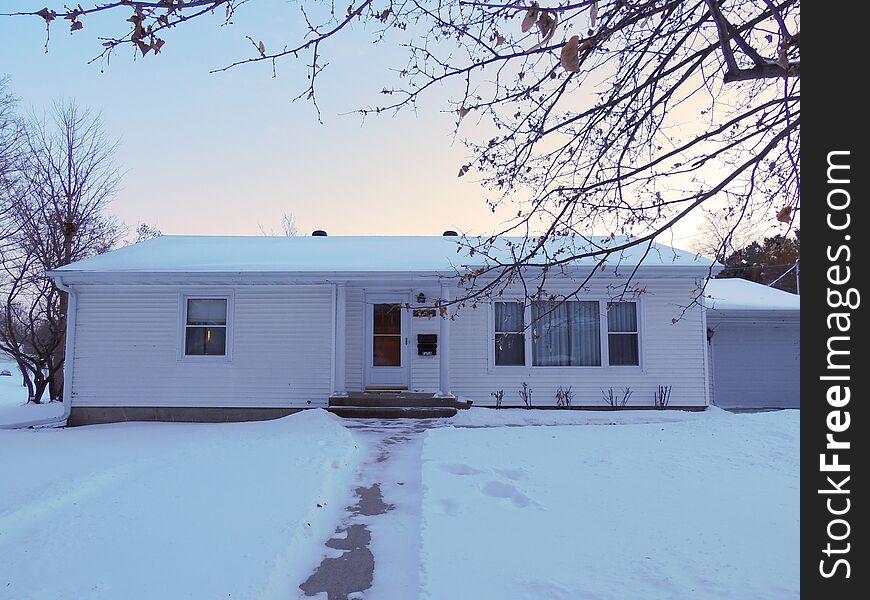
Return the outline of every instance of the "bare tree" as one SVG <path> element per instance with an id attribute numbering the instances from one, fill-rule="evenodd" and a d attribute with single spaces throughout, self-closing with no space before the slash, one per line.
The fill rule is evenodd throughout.
<path id="1" fill-rule="evenodd" d="M 21 121 L 15 112 L 16 100 L 8 90 L 8 79 L 0 77 L 0 250 L 5 245 L 7 240 L 12 233 L 8 223 L 3 217 L 8 214 L 11 209 L 11 200 L 19 175 L 18 170 L 20 165 L 18 159 L 23 137 L 23 129 Z"/>
<path id="2" fill-rule="evenodd" d="M 728 217 L 717 213 L 704 211 L 703 219 L 698 228 L 698 236 L 691 245 L 691 249 L 702 255 L 716 260 L 722 263 L 729 254 L 747 244 L 753 239 L 758 236 L 759 224 L 746 220 L 729 221 Z"/>
<path id="3" fill-rule="evenodd" d="M 67 306 L 67 296 L 45 275 L 50 270 L 108 250 L 117 243 L 122 233 L 118 222 L 104 213 L 117 188 L 119 175 L 114 159 L 116 144 L 105 135 L 99 116 L 69 103 L 55 105 L 49 116 L 30 119 L 25 128 L 18 168 L 19 178 L 8 201 L 8 208 L 3 220 L 9 235 L 0 255 L 0 282 L 3 304 L 0 308 L 0 349 L 14 357 L 23 371 L 31 399 L 39 402 L 47 388 L 51 399 L 61 398 Z"/>
<path id="4" fill-rule="evenodd" d="M 281 224 L 281 230 L 278 232 L 271 228 L 266 230 L 261 224 L 260 229 L 261 233 L 265 236 L 275 236 L 294 237 L 298 235 L 298 227 L 294 215 L 291 213 L 282 213 Z"/>
<path id="5" fill-rule="evenodd" d="M 143 222 L 138 224 L 135 229 L 136 239 L 131 243 L 138 243 L 152 239 L 163 235 L 161 230 L 155 226 Z"/>
<path id="6" fill-rule="evenodd" d="M 505 250 L 496 236 L 463 239 L 469 253 L 486 256 L 489 267 L 462 274 L 469 291 L 457 304 L 522 283 L 532 295 L 545 295 L 546 272 L 585 260 L 598 268 L 636 245 L 645 257 L 674 225 L 713 202 L 732 215 L 764 213 L 790 225 L 797 221 L 800 199 L 800 0 L 580 0 L 566 3 L 501 0 L 358 0 L 340 12 L 331 1 L 298 3 L 305 32 L 299 39 L 264 40 L 250 31 L 251 54 L 217 71 L 260 62 L 270 63 L 275 74 L 282 61 L 307 56 L 310 71 L 298 96 L 317 105 L 316 85 L 331 47 L 349 27 L 362 21 L 378 44 L 394 39 L 409 55 L 395 82 L 384 82 L 384 102 L 358 110 L 364 116 L 415 108 L 420 96 L 443 88 L 454 94 L 447 107 L 457 115 L 457 130 L 473 119 L 478 124 L 468 142 L 475 159 L 459 168 L 460 177 L 475 172 L 492 191 L 490 207 L 506 209 L 512 217 L 495 235 L 519 234 L 528 239 Z M 228 22 L 236 10 L 255 10 L 240 0 L 121 0 L 67 7 L 54 1 L 55 7 L 9 14 L 34 16 L 48 27 L 62 16 L 76 32 L 93 13 L 117 14 L 118 34 L 102 39 L 101 58 L 128 46 L 144 56 L 159 53 L 171 31 L 177 32 L 190 20 L 220 11 Z M 585 237 L 590 231 L 606 234 L 607 243 Z M 524 273 L 535 271 L 539 275 L 531 286 Z"/>

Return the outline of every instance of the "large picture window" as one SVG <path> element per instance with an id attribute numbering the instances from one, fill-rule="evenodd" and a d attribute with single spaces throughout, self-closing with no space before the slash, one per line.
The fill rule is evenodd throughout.
<path id="1" fill-rule="evenodd" d="M 496 302 L 494 306 L 495 334 L 495 362 L 496 366 L 519 365 L 525 365 L 524 305 L 519 302 Z"/>
<path id="2" fill-rule="evenodd" d="M 601 366 L 601 341 L 600 332 L 601 326 L 599 301 L 565 301 L 560 303 L 538 302 L 532 303 L 531 317 L 533 326 L 532 349 L 533 366 Z"/>
<path id="3" fill-rule="evenodd" d="M 185 305 L 185 356 L 225 356 L 227 352 L 227 330 L 228 298 L 186 298 Z"/>
<path id="4" fill-rule="evenodd" d="M 637 311 L 637 306 L 635 302 L 612 302 L 607 304 L 608 344 L 609 364 L 613 366 L 639 366 L 639 341 Z"/>

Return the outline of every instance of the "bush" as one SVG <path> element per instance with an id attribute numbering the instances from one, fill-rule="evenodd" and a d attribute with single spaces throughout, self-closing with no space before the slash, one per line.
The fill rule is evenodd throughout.
<path id="1" fill-rule="evenodd" d="M 626 387 L 622 388 L 622 397 L 618 396 L 614 391 L 612 387 L 611 387 L 606 390 L 601 389 L 605 403 L 612 407 L 625 407 L 633 392 L 630 387 Z"/>
<path id="2" fill-rule="evenodd" d="M 571 385 L 566 388 L 561 387 L 560 385 L 555 394 L 556 398 L 556 403 L 558 407 L 563 407 L 570 408 L 572 404 L 574 395 Z"/>

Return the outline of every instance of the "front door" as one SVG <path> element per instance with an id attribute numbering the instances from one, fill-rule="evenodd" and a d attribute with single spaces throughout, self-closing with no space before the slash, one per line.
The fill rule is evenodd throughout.
<path id="1" fill-rule="evenodd" d="M 409 373 L 407 355 L 408 335 L 407 294 L 379 294 L 366 296 L 366 388 L 407 389 L 409 382 Z"/>

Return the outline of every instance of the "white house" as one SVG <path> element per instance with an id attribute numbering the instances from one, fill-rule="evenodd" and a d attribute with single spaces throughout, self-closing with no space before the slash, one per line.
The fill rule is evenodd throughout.
<path id="1" fill-rule="evenodd" d="M 635 247 L 613 255 L 582 290 L 577 289 L 595 265 L 586 258 L 547 275 L 546 293 L 569 296 L 565 303 L 521 302 L 525 295 L 517 288 L 492 301 L 470 302 L 447 319 L 425 308 L 466 294 L 456 275 L 482 262 L 461 248 L 456 237 L 219 237 L 165 236 L 62 267 L 51 274 L 58 285 L 71 293 L 65 394 L 72 409 L 72 423 L 126 419 L 241 419 L 277 416 L 302 408 L 327 406 L 329 400 L 369 390 L 417 390 L 441 398 L 462 397 L 482 406 L 494 403 L 492 392 L 504 390 L 504 405 L 521 405 L 517 391 L 527 382 L 535 406 L 554 406 L 556 389 L 571 386 L 576 407 L 604 407 L 603 390 L 614 389 L 618 397 L 630 389 L 629 407 L 652 407 L 657 386 L 671 386 L 670 406 L 701 408 L 709 404 L 705 310 L 693 302 L 704 279 L 719 268 L 707 259 L 663 245 Z M 583 243 L 593 245 L 622 243 L 595 238 Z M 541 270 L 528 268 L 528 282 L 534 282 Z M 630 279 L 630 293 L 617 298 Z"/>
<path id="2" fill-rule="evenodd" d="M 709 280 L 704 293 L 707 310 L 711 395 L 712 403 L 728 409 L 800 408 L 800 296 L 746 280 L 734 278 Z"/>

